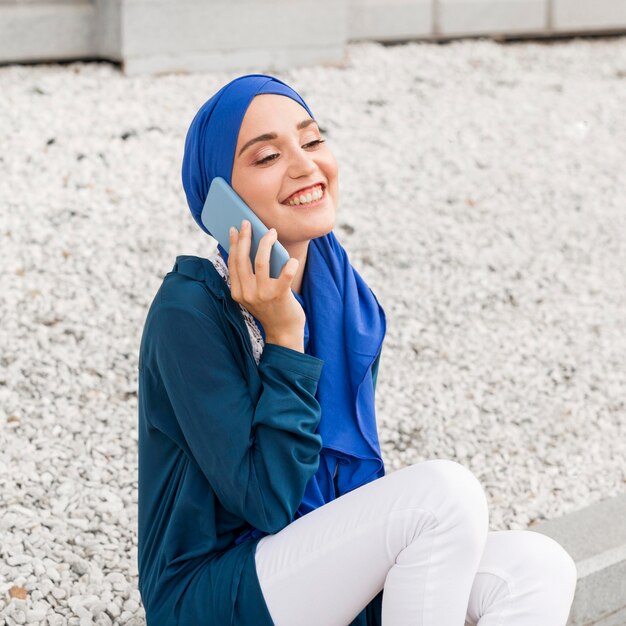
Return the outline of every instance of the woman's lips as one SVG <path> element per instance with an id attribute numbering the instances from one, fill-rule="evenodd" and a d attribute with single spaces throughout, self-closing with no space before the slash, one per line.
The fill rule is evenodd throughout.
<path id="1" fill-rule="evenodd" d="M 322 185 L 321 188 L 322 192 L 322 196 L 317 200 L 313 200 L 309 203 L 299 204 L 295 204 L 293 205 L 288 202 L 289 199 L 282 203 L 282 204 L 291 208 L 304 208 L 313 207 L 318 205 L 325 201 L 326 197 L 326 187 Z M 305 193 L 300 195 L 306 195 Z"/>

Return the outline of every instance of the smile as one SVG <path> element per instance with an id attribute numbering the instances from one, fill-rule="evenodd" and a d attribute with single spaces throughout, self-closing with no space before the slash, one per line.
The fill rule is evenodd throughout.
<path id="1" fill-rule="evenodd" d="M 325 197 L 325 190 L 322 185 L 317 185 L 307 190 L 307 191 L 296 196 L 283 203 L 289 206 L 313 206 L 319 204 Z"/>

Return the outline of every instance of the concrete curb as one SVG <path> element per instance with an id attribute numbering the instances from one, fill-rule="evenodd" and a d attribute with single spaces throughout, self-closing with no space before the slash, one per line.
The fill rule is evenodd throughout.
<path id="1" fill-rule="evenodd" d="M 578 584 L 569 620 L 567 626 L 626 626 L 626 494 L 613 498 L 607 499 L 565 516 L 536 525 L 532 530 L 546 534 L 560 543 L 574 559 L 578 572 Z"/>

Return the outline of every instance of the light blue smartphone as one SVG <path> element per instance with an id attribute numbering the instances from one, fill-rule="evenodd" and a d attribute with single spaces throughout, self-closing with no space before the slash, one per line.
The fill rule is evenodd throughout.
<path id="1" fill-rule="evenodd" d="M 230 242 L 229 228 L 233 226 L 240 231 L 242 219 L 247 219 L 251 225 L 252 237 L 250 249 L 250 258 L 253 272 L 254 274 L 256 252 L 261 239 L 268 231 L 267 227 L 251 209 L 222 177 L 215 177 L 211 183 L 201 215 L 201 221 L 225 250 L 230 254 L 229 246 Z M 290 257 L 286 249 L 276 240 L 271 249 L 269 275 L 273 278 L 278 278 L 283 267 Z"/>

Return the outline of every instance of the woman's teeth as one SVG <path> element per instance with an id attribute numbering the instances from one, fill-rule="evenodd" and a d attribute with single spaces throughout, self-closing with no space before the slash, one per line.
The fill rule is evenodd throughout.
<path id="1" fill-rule="evenodd" d="M 316 186 L 310 191 L 305 194 L 302 194 L 291 199 L 285 203 L 292 206 L 307 204 L 319 200 L 323 195 L 323 191 L 321 186 Z"/>

